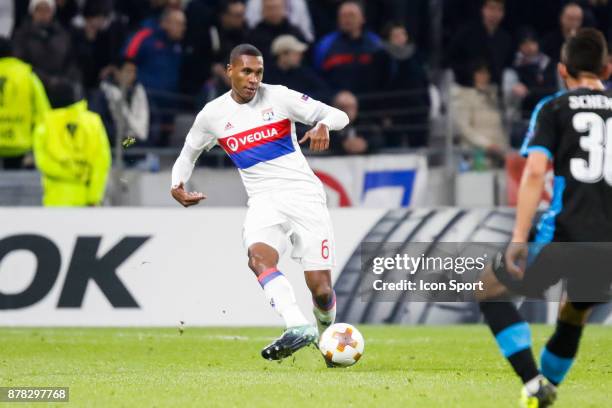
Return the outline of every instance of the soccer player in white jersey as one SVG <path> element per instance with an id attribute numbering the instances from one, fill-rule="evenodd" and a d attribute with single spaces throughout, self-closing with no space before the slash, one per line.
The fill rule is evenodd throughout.
<path id="1" fill-rule="evenodd" d="M 205 196 L 198 192 L 187 192 L 184 186 L 191 176 L 195 162 L 203 150 L 209 150 L 217 144 L 222 147 L 238 168 L 249 197 L 248 208 L 243 230 L 243 241 L 248 253 L 248 265 L 255 274 L 268 301 L 284 320 L 286 329 L 280 337 L 262 350 L 262 357 L 272 360 L 280 360 L 318 339 L 317 329 L 310 324 L 298 306 L 291 284 L 277 267 L 278 259 L 284 253 L 288 236 L 292 244 L 291 257 L 302 265 L 306 282 L 313 296 L 314 312 L 319 332 L 334 322 L 336 312 L 335 299 L 331 281 L 331 269 L 335 264 L 335 243 L 324 191 L 321 183 L 311 170 L 298 145 L 309 140 L 311 151 L 322 151 L 329 147 L 329 130 L 340 130 L 348 124 L 349 119 L 345 113 L 286 87 L 261 83 L 264 70 L 262 53 L 252 45 L 242 43 L 232 50 L 227 70 L 232 90 L 205 105 L 197 116 L 173 169 L 171 194 L 179 203 L 186 207 L 199 203 Z M 297 142 L 294 121 L 314 126 Z"/>

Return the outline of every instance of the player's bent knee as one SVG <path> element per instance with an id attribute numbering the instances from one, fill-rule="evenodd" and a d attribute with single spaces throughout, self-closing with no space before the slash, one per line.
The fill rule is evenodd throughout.
<path id="1" fill-rule="evenodd" d="M 333 294 L 333 290 L 331 286 L 326 283 L 321 284 L 312 289 L 312 294 L 315 299 L 318 303 L 323 304 L 327 303 L 332 300 Z"/>
<path id="2" fill-rule="evenodd" d="M 315 285 L 310 287 L 311 293 L 312 294 L 314 303 L 320 307 L 324 308 L 328 307 L 326 305 L 332 304 L 334 297 L 333 289 L 330 283 L 324 281 L 320 281 Z"/>
<path id="3" fill-rule="evenodd" d="M 478 290 L 474 291 L 475 298 L 478 302 L 482 302 L 490 300 L 497 299 L 504 296 L 508 293 L 506 288 L 496 277 L 491 264 L 486 266 L 484 271 L 481 277 L 482 286 L 483 290 Z"/>
<path id="4" fill-rule="evenodd" d="M 249 268 L 257 275 L 262 273 L 271 268 L 276 268 L 277 264 L 276 263 L 257 256 L 250 256 L 248 263 Z"/>
<path id="5" fill-rule="evenodd" d="M 257 243 L 250 246 L 248 252 L 248 258 L 249 256 L 248 264 L 249 268 L 257 275 L 258 275 L 271 268 L 276 268 L 277 266 L 279 256 L 276 250 L 267 244 L 261 243 Z"/>
<path id="6" fill-rule="evenodd" d="M 589 315 L 592 309 L 593 304 L 589 303 L 582 304 L 578 303 L 577 304 L 570 302 L 566 301 L 560 308 L 559 316 L 559 320 L 577 326 L 581 326 L 586 324 Z"/>
<path id="7" fill-rule="evenodd" d="M 331 280 L 331 271 L 327 270 L 322 270 L 318 271 L 305 271 L 305 277 L 307 285 L 311 292 L 313 297 L 322 296 L 332 295 L 333 291 Z"/>

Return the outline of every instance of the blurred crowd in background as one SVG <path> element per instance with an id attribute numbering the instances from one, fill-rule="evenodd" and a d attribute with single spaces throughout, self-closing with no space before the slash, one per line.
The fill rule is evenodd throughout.
<path id="1" fill-rule="evenodd" d="M 10 40 L 10 49 L 3 52 L 29 64 L 43 85 L 52 107 L 61 107 L 86 98 L 89 110 L 99 113 L 111 145 L 128 136 L 139 146 L 155 147 L 181 146 L 193 117 L 205 103 L 230 89 L 225 70 L 230 50 L 239 43 L 250 42 L 263 51 L 265 63 L 264 83 L 284 85 L 345 110 L 351 119 L 350 126 L 333 136 L 332 154 L 363 154 L 390 148 L 421 148 L 432 146 L 432 121 L 452 110 L 456 145 L 485 152 L 493 165 L 502 163 L 505 153 L 520 145 L 530 114 L 540 98 L 562 88 L 556 70 L 562 43 L 581 26 L 599 27 L 609 39 L 611 32 L 612 3 L 607 0 L 511 0 L 368 0 L 364 1 L 310 0 L 3 0 L 0 5 L 0 36 Z M 440 84 L 449 72 L 451 80 L 446 93 Z"/>

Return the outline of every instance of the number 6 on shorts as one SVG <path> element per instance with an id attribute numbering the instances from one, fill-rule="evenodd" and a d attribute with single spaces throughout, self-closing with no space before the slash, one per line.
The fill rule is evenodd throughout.
<path id="1" fill-rule="evenodd" d="M 321 248 L 321 255 L 323 259 L 328 259 L 329 257 L 329 251 L 328 240 L 326 239 L 322 241 Z"/>

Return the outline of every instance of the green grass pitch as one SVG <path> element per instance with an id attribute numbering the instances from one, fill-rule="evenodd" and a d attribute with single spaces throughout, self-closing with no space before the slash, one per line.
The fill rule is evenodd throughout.
<path id="1" fill-rule="evenodd" d="M 506 361 L 502 359 L 487 328 L 483 326 L 412 327 L 408 326 L 361 326 L 366 342 L 365 355 L 356 366 L 346 369 L 327 369 L 319 353 L 313 348 L 302 350 L 281 363 L 264 361 L 259 355 L 260 349 L 282 331 L 278 328 L 186 328 L 181 336 L 176 329 L 144 329 L 138 328 L 92 329 L 83 328 L 37 329 L 0 328 L 0 386 L 70 386 L 70 403 L 48 405 L 116 407 L 402 407 L 517 407 L 520 384 Z M 562 387 L 556 407 L 612 407 L 612 327 L 590 326 L 586 330 L 578 360 Z M 552 330 L 551 326 L 535 326 L 533 335 L 537 352 Z M 47 404 L 30 404 L 38 408 Z"/>

